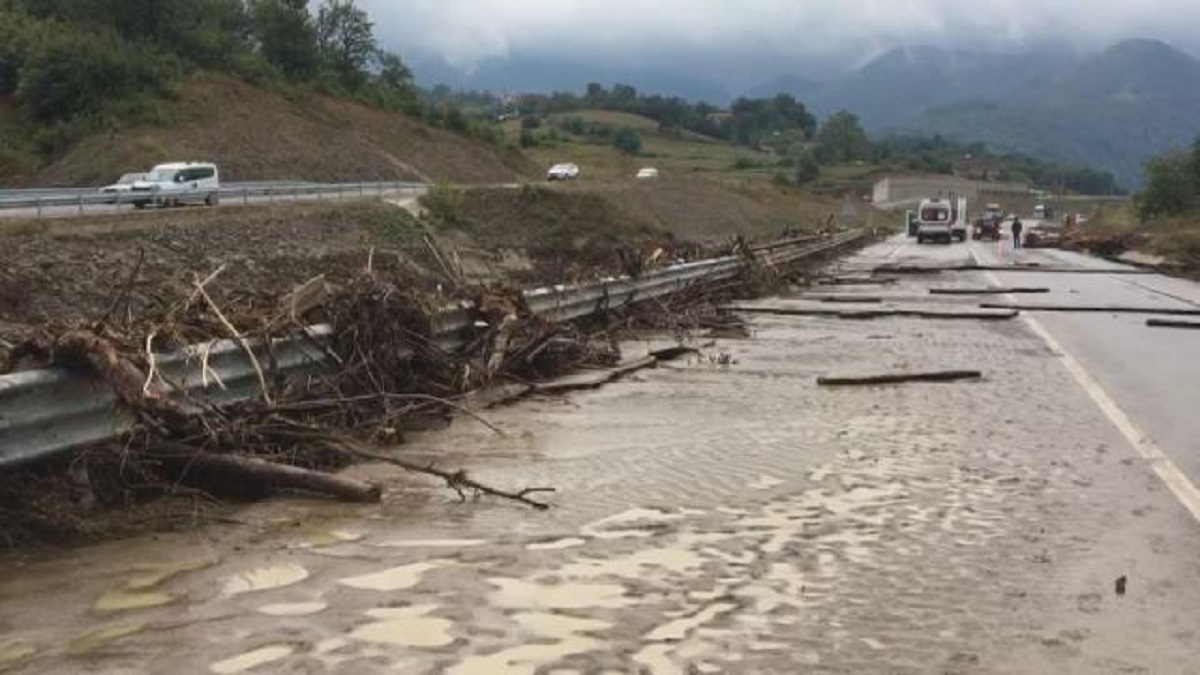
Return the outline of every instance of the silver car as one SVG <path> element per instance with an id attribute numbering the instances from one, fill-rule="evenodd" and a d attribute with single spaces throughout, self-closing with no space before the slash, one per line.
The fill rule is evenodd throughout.
<path id="1" fill-rule="evenodd" d="M 145 180 L 147 173 L 125 173 L 115 183 L 99 188 L 99 192 L 105 195 L 109 195 L 108 203 L 116 203 L 120 201 L 128 201 L 125 199 L 131 191 L 134 184 L 139 181 Z"/>

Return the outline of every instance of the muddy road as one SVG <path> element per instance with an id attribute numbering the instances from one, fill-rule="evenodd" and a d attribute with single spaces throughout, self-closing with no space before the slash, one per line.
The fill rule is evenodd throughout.
<path id="1" fill-rule="evenodd" d="M 469 466 L 478 478 L 503 486 L 553 485 L 556 508 L 543 514 L 496 502 L 460 503 L 440 488 L 372 465 L 350 470 L 388 486 L 383 505 L 363 507 L 294 500 L 249 506 L 228 525 L 6 560 L 0 568 L 0 668 L 15 672 L 430 673 L 497 675 L 512 673 L 1188 673 L 1200 649 L 1200 531 L 1186 497 L 1197 476 L 1199 423 L 1174 396 L 1195 398 L 1198 342 L 1143 325 L 1144 317 L 1039 314 L 1010 321 L 878 319 L 752 315 L 753 337 L 720 340 L 698 356 L 662 366 L 593 392 L 530 401 L 487 414 L 503 436 L 468 421 L 413 439 L 399 453 Z M 879 296 L 896 307 L 974 308 L 980 298 L 929 295 L 928 289 L 1040 283 L 1052 288 L 1039 302 L 1119 301 L 1118 290 L 1147 301 L 1180 303 L 1195 287 L 1138 275 L 1151 291 L 1105 275 L 966 272 L 901 278 L 893 285 L 837 288 L 833 292 Z M 885 263 L 965 262 L 1002 254 L 992 243 L 918 247 L 900 238 L 874 246 L 840 265 L 853 273 Z M 818 388 L 817 376 L 929 369 L 981 369 L 982 381 L 859 388 Z M 840 307 L 797 294 L 758 301 L 759 307 Z M 1081 268 L 1101 263 L 1063 256 L 1055 262 Z M 1165 483 L 1164 466 L 1175 466 L 1183 482 Z"/>

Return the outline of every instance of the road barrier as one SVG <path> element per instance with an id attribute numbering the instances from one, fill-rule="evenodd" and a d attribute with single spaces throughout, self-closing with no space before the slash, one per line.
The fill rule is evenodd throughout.
<path id="1" fill-rule="evenodd" d="M 118 437 L 132 429 L 135 419 L 119 405 L 110 386 L 95 374 L 53 367 L 0 376 L 0 470 L 52 458 L 79 448 Z M 568 321 L 666 296 L 700 284 L 727 280 L 756 265 L 779 269 L 856 243 L 867 235 L 862 231 L 850 231 L 830 236 L 795 238 L 753 248 L 746 254 L 673 265 L 636 277 L 613 278 L 585 284 L 525 290 L 525 301 L 533 313 L 554 321 Z M 187 392 L 185 399 L 220 405 L 253 398 L 259 391 L 256 371 L 239 344 L 230 340 L 216 340 L 170 354 L 155 354 L 156 367 L 174 390 Z M 260 363 L 273 363 L 272 376 L 297 377 L 327 369 L 326 349 L 332 330 L 327 324 L 308 327 L 301 334 L 254 346 Z M 475 319 L 474 307 L 466 303 L 447 308 L 434 319 L 437 345 L 450 353 L 463 346 L 463 335 Z"/>
<path id="2" fill-rule="evenodd" d="M 428 190 L 428 184 L 413 182 L 362 182 L 356 183 L 308 184 L 254 184 L 219 188 L 219 199 L 226 203 L 239 203 L 314 200 L 329 200 L 406 195 L 419 196 Z M 36 217 L 94 212 L 131 210 L 137 208 L 135 203 L 155 199 L 169 198 L 172 193 L 102 193 L 98 191 L 69 190 L 63 191 L 45 190 L 20 192 L 0 193 L 0 213 L 22 211 L 29 212 Z"/>

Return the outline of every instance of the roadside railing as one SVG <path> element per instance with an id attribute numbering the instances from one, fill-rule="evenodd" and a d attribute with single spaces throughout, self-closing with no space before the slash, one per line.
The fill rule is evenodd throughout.
<path id="1" fill-rule="evenodd" d="M 51 367 L 0 376 L 0 470 L 52 458 L 82 447 L 115 438 L 132 429 L 135 420 L 119 406 L 111 387 L 97 376 L 80 371 Z M 523 292 L 531 312 L 554 321 L 568 321 L 658 298 L 703 284 L 730 279 L 755 264 L 779 268 L 854 244 L 867 236 L 865 231 L 851 231 L 824 237 L 802 237 L 756 247 L 747 256 L 737 255 L 673 265 L 635 277 L 612 278 L 586 284 L 540 288 Z M 186 392 L 188 398 L 220 404 L 250 399 L 258 393 L 257 373 L 238 342 L 218 340 L 166 354 L 155 354 L 156 367 L 175 392 Z M 315 325 L 297 335 L 254 346 L 259 363 L 273 363 L 272 377 L 294 378 L 328 369 L 326 346 L 333 330 L 327 325 Z M 453 352 L 463 347 L 465 333 L 475 319 L 474 307 L 466 303 L 446 308 L 434 320 L 436 343 L 444 351 Z"/>
<path id="2" fill-rule="evenodd" d="M 427 192 L 428 184 L 412 182 L 361 182 L 353 183 L 275 185 L 256 185 L 221 188 L 216 192 L 221 203 L 252 203 L 312 200 L 332 200 L 362 198 L 379 198 L 391 196 L 418 196 Z M 148 193 L 102 193 L 98 191 L 29 191 L 10 196 L 0 195 L 0 215 L 13 215 L 17 211 L 36 218 L 51 216 L 80 215 L 89 212 L 107 212 L 137 209 L 140 202 L 177 196 L 174 192 Z"/>

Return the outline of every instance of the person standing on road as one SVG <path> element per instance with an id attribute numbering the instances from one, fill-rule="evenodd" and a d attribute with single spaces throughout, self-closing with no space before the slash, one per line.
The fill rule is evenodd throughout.
<path id="1" fill-rule="evenodd" d="M 1021 249 L 1021 234 L 1023 229 L 1023 225 L 1018 216 L 1014 216 L 1011 228 L 1013 239 L 1013 245 L 1014 249 Z"/>

